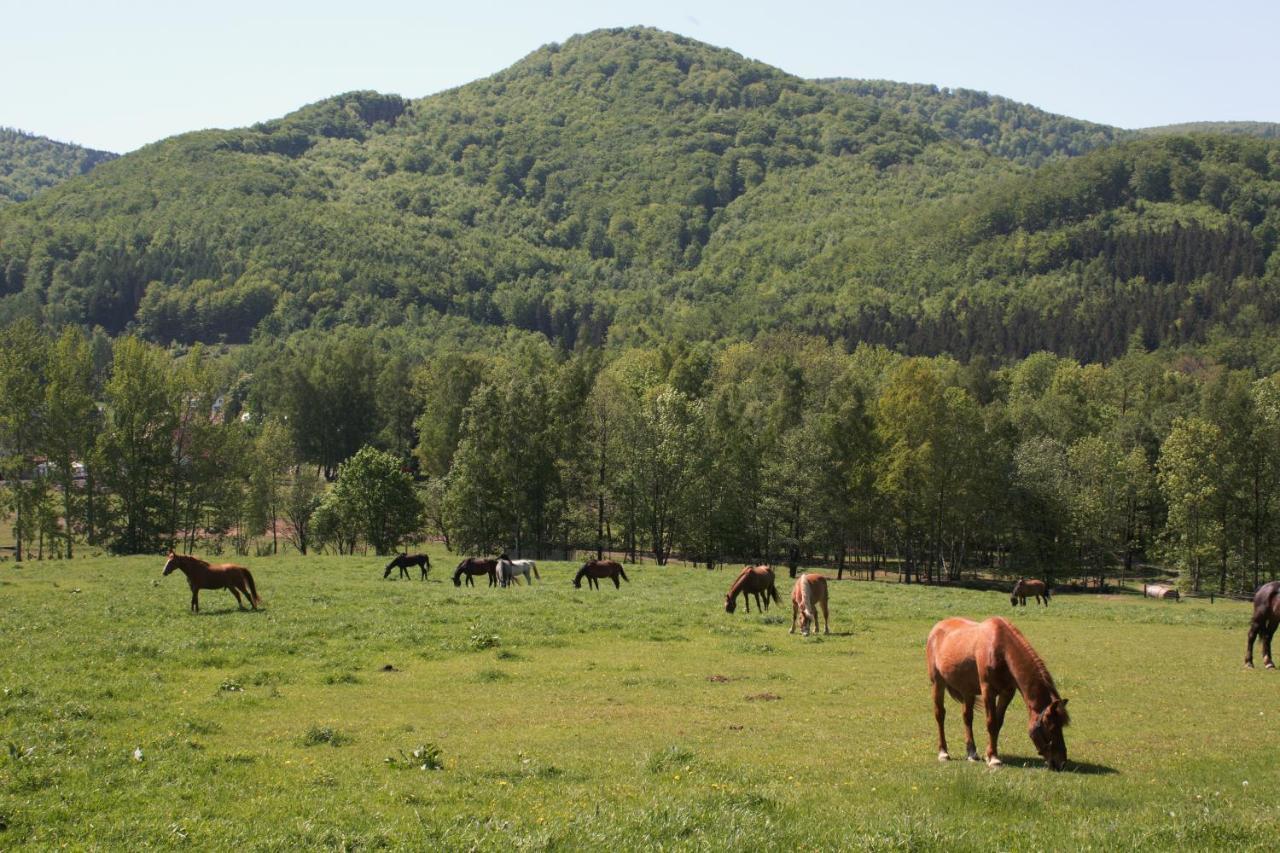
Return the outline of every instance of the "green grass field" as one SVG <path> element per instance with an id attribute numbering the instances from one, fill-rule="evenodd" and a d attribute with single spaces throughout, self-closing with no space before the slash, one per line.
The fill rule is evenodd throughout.
<path id="1" fill-rule="evenodd" d="M 1249 609 L 1243 604 L 1062 596 L 1049 609 L 1013 609 L 1001 594 L 847 581 L 831 586 L 832 637 L 789 636 L 790 604 L 766 614 L 724 614 L 721 600 L 733 572 L 635 566 L 622 589 L 574 590 L 571 564 L 541 562 L 542 583 L 508 590 L 454 588 L 447 577 L 455 561 L 440 550 L 430 581 L 384 581 L 380 558 L 294 557 L 248 559 L 267 605 L 260 613 L 239 612 L 227 591 L 202 593 L 202 614 L 193 617 L 183 576 L 161 577 L 161 558 L 101 558 L 0 566 L 0 847 L 100 847 L 522 849 L 1273 849 L 1280 832 L 1279 673 L 1241 668 Z M 1041 653 L 1071 706 L 1068 773 L 1048 773 L 1025 734 L 1025 707 L 1015 699 L 1002 737 L 1003 770 L 961 761 L 939 764 L 922 650 L 930 625 L 945 615 L 1010 616 Z M 963 744 L 958 707 L 952 703 L 947 725 L 954 752 Z"/>

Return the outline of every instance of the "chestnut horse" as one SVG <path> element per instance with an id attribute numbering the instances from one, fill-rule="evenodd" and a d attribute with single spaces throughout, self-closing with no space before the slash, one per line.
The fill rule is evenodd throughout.
<path id="1" fill-rule="evenodd" d="M 1280 623 L 1280 581 L 1272 581 L 1259 587 L 1253 599 L 1254 610 L 1248 635 L 1248 646 L 1245 661 L 1245 667 L 1253 668 L 1253 647 L 1256 636 L 1261 636 L 1265 668 L 1275 668 L 1271 652 L 1271 640 Z"/>
<path id="2" fill-rule="evenodd" d="M 629 579 L 626 575 L 621 564 L 612 560 L 591 560 L 582 567 L 574 578 L 573 583 L 576 588 L 580 588 L 583 577 L 587 577 L 589 588 L 599 589 L 599 579 L 603 578 L 612 579 L 616 588 L 620 588 L 619 577 L 629 583 Z"/>
<path id="3" fill-rule="evenodd" d="M 1029 737 L 1052 771 L 1062 770 L 1066 762 L 1066 749 L 1062 730 L 1069 722 L 1066 699 L 1060 697 L 1045 664 L 1018 629 L 1001 617 L 993 617 L 979 624 L 964 618 L 948 618 L 937 623 L 928 635 L 926 653 L 939 739 L 939 761 L 949 760 L 944 728 L 944 690 L 962 703 L 968 761 L 977 761 L 972 725 L 974 702 L 981 697 L 985 711 L 988 736 L 986 760 L 991 767 L 999 766 L 997 742 L 1007 707 L 1016 691 L 1021 694 L 1029 712 Z"/>
<path id="4" fill-rule="evenodd" d="M 254 610 L 261 603 L 252 574 L 247 568 L 232 564 L 213 565 L 189 555 L 178 555 L 170 549 L 163 571 L 163 576 L 167 576 L 176 569 L 182 571 L 186 577 L 192 592 L 191 607 L 192 612 L 199 613 L 198 592 L 202 589 L 229 589 L 234 596 L 240 609 L 244 609 L 241 597 L 242 592 Z"/>
<path id="5" fill-rule="evenodd" d="M 452 577 L 452 581 L 456 587 L 461 587 L 464 575 L 467 585 L 474 586 L 473 576 L 483 575 L 487 574 L 489 579 L 489 586 L 497 586 L 497 560 L 493 558 L 481 558 L 469 557 L 460 562 Z"/>
<path id="6" fill-rule="evenodd" d="M 1010 600 L 1012 605 L 1016 606 L 1020 603 L 1026 607 L 1028 596 L 1034 596 L 1038 603 L 1043 603 L 1047 608 L 1049 601 L 1049 590 L 1046 583 L 1037 579 L 1022 578 L 1015 585 L 1012 591 Z"/>
<path id="7" fill-rule="evenodd" d="M 392 569 L 399 568 L 399 577 L 405 579 L 410 577 L 408 567 L 416 565 L 420 568 L 421 580 L 426 581 L 431 567 L 428 555 L 422 553 L 416 554 L 400 553 L 385 567 L 383 579 L 389 578 Z"/>
<path id="8" fill-rule="evenodd" d="M 815 633 L 817 629 L 817 605 L 821 606 L 824 622 L 824 634 L 830 634 L 829 627 L 828 598 L 827 580 L 824 576 L 814 573 L 807 573 L 800 576 L 792 587 L 793 619 L 789 633 L 794 634 L 797 616 L 801 616 L 801 634 L 808 637 L 811 623 Z"/>
<path id="9" fill-rule="evenodd" d="M 767 611 L 770 600 L 780 603 L 780 597 L 776 589 L 774 573 L 771 567 L 766 565 L 745 567 L 738 575 L 725 598 L 725 611 L 731 614 L 735 612 L 737 595 L 742 594 L 747 613 L 750 613 L 749 596 L 754 595 L 759 610 Z M 763 592 L 763 605 L 760 599 Z"/>

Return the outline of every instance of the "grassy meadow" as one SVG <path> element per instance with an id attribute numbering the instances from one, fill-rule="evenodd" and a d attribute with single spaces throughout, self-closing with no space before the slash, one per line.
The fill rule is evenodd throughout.
<path id="1" fill-rule="evenodd" d="M 767 614 L 723 613 L 722 597 L 734 572 L 645 565 L 627 569 L 632 583 L 578 591 L 569 583 L 576 565 L 541 561 L 542 582 L 513 589 L 455 588 L 447 578 L 456 560 L 439 549 L 429 581 L 382 580 L 382 558 L 249 558 L 266 607 L 240 613 L 226 591 L 204 591 L 200 616 L 188 613 L 189 593 L 183 576 L 161 577 L 161 558 L 94 558 L 0 566 L 0 847 L 94 847 L 524 849 L 1273 849 L 1280 830 L 1276 727 L 1280 712 L 1280 673 L 1241 668 L 1249 608 L 1238 602 L 1155 602 L 1133 597 L 1059 597 L 1049 609 L 1014 608 L 998 593 L 848 581 L 831 585 L 832 637 L 789 637 L 790 603 Z M 939 765 L 923 653 L 928 628 L 943 615 L 1013 618 L 1041 653 L 1071 706 L 1068 773 L 1048 773 L 1025 734 L 1025 707 L 1015 699 L 1002 738 L 1003 769 L 959 761 Z M 959 705 L 948 704 L 948 735 L 954 753 L 963 753 Z"/>

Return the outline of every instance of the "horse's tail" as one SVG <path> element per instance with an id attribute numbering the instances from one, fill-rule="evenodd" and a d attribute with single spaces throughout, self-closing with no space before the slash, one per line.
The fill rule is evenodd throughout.
<path id="1" fill-rule="evenodd" d="M 540 580 L 540 576 L 535 562 L 531 560 L 529 563 L 530 569 L 532 570 L 534 577 Z"/>
<path id="2" fill-rule="evenodd" d="M 255 582 L 251 573 L 248 568 L 242 568 L 241 570 L 249 588 L 254 604 L 261 604 L 262 602 L 257 592 Z"/>
<path id="3" fill-rule="evenodd" d="M 619 566 L 619 574 L 621 578 L 629 583 L 629 579 L 620 563 Z"/>
<path id="4" fill-rule="evenodd" d="M 780 597 L 775 584 L 772 578 L 770 578 L 766 592 L 766 597 L 767 599 L 771 598 L 774 603 L 780 603 Z"/>

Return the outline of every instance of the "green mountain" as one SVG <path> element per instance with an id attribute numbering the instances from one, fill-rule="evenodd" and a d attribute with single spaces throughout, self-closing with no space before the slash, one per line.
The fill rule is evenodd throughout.
<path id="1" fill-rule="evenodd" d="M 1038 166 L 1050 159 L 1084 154 L 1126 138 L 1128 131 L 1050 113 L 1031 106 L 979 91 L 877 80 L 830 79 L 818 82 L 834 91 L 874 99 L 885 109 L 907 118 L 912 118 L 933 127 L 945 138 L 974 143 L 992 154 L 1028 165 Z"/>
<path id="2" fill-rule="evenodd" d="M 793 327 L 847 341 L 874 340 L 920 352 L 1015 355 L 1045 347 L 1106 358 L 1138 332 L 1151 345 L 1200 339 L 1241 316 L 1263 324 L 1272 317 L 1278 144 L 1239 137 L 1121 141 L 1122 133 L 976 93 L 857 81 L 812 82 L 668 32 L 629 29 L 600 31 L 541 48 L 507 70 L 457 89 L 414 101 L 365 91 L 338 96 L 251 128 L 190 133 L 151 145 L 0 213 L 0 323 L 19 315 L 137 330 L 159 341 L 231 341 L 346 325 L 406 326 L 423 335 L 470 334 L 505 326 L 546 334 L 563 346 L 744 336 Z"/>
<path id="3" fill-rule="evenodd" d="M 53 186 L 69 178 L 87 173 L 96 166 L 118 156 L 111 153 L 55 141 L 9 128 L 0 127 L 0 205 L 23 201 L 30 198 L 43 189 Z"/>
<path id="4" fill-rule="evenodd" d="M 1172 135 L 1205 134 L 1241 135 L 1272 139 L 1280 138 L 1280 123 L 1245 121 L 1238 122 L 1192 122 L 1144 128 L 1137 132 L 1146 135 Z"/>

